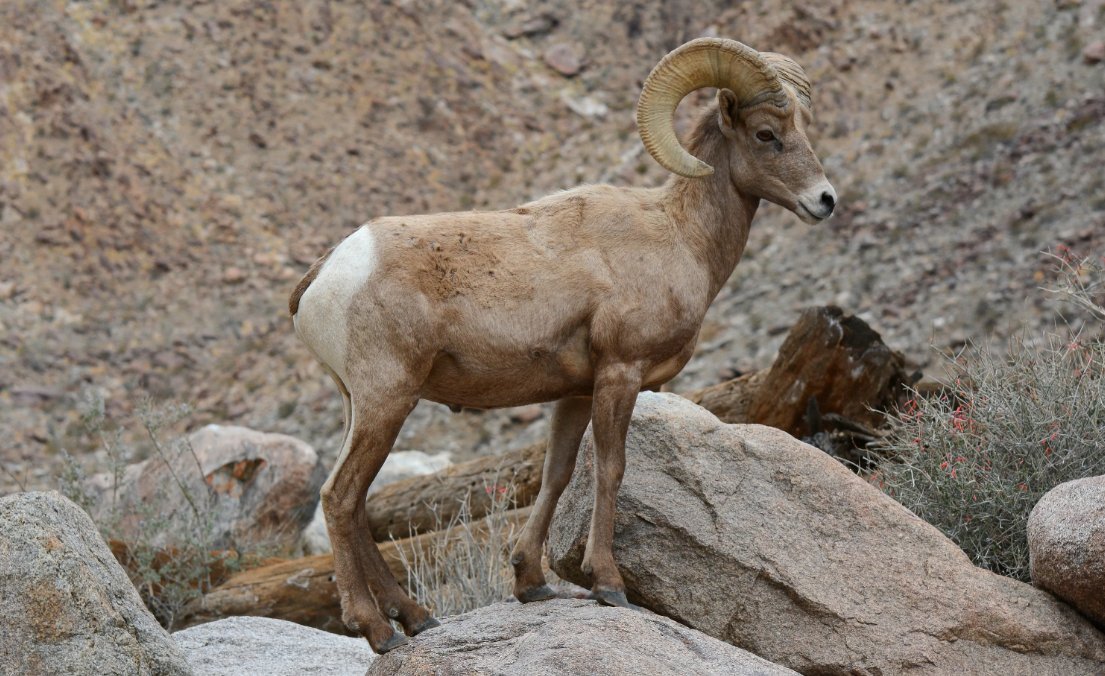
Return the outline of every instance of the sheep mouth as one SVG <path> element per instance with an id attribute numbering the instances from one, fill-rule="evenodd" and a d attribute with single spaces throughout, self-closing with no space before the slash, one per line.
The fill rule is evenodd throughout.
<path id="1" fill-rule="evenodd" d="M 826 217 L 819 216 L 799 202 L 796 206 L 794 213 L 804 222 L 812 225 L 817 224 L 824 220 Z"/>

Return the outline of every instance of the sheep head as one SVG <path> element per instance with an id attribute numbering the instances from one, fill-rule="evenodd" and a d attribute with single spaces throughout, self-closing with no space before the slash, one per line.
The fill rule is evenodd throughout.
<path id="1" fill-rule="evenodd" d="M 718 87 L 718 125 L 729 144 L 729 175 L 734 188 L 742 194 L 774 202 L 791 211 L 808 224 L 828 218 L 836 204 L 836 195 L 809 143 L 806 130 L 812 120 L 810 82 L 799 64 L 780 54 L 758 51 L 729 39 L 703 38 L 688 42 L 667 55 L 654 68 L 644 84 L 637 110 L 638 127 L 646 149 L 660 164 L 672 172 L 691 179 L 713 174 L 715 168 L 690 154 L 677 140 L 672 119 L 677 105 L 688 93 L 704 87 Z"/>

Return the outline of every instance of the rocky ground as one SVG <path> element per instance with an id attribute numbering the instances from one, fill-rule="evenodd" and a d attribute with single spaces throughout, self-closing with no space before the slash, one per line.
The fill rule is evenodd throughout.
<path id="1" fill-rule="evenodd" d="M 0 662 L 13 673 L 75 673 L 195 674 L 437 673 L 556 674 L 631 673 L 668 674 L 1100 674 L 1105 660 L 1105 635 L 1100 632 L 1101 573 L 1099 545 L 1105 530 L 1102 476 L 1063 483 L 1045 495 L 1033 512 L 1029 527 L 1034 586 L 976 567 L 957 545 L 883 492 L 821 451 L 771 426 L 724 423 L 706 410 L 672 393 L 644 393 L 637 403 L 626 445 L 627 475 L 617 499 L 613 548 L 628 599 L 640 609 L 604 607 L 586 598 L 587 589 L 558 584 L 559 598 L 519 605 L 505 588 L 469 612 L 435 609 L 441 622 L 383 656 L 373 656 L 365 640 L 332 634 L 340 606 L 330 554 L 273 562 L 231 576 L 183 608 L 172 636 L 156 622 L 128 577 L 136 571 L 98 536 L 86 510 L 55 492 L 28 492 L 0 498 Z M 594 437 L 585 434 L 576 468 L 551 524 L 547 561 L 556 573 L 586 586 L 593 582 L 581 566 L 593 503 Z M 267 435 L 258 457 L 274 459 L 239 485 L 245 493 L 279 493 L 275 454 L 288 439 Z M 228 453 L 242 446 L 238 432 L 222 444 Z M 396 541 L 380 545 L 384 561 L 391 561 Z M 235 491 L 217 493 L 219 503 L 234 505 Z"/>
<path id="2" fill-rule="evenodd" d="M 288 293 L 309 263 L 357 225 L 375 215 L 507 207 L 584 181 L 656 186 L 666 175 L 641 149 L 632 115 L 641 80 L 660 56 L 687 39 L 708 33 L 797 57 L 815 82 L 815 145 L 842 200 L 830 222 L 812 229 L 774 205 L 762 208 L 745 259 L 707 317 L 697 357 L 672 385 L 680 391 L 767 364 L 790 324 L 806 306 L 836 302 L 866 319 L 921 370 L 939 371 L 937 349 L 1036 337 L 1060 320 L 1046 292 L 1052 266 L 1040 252 L 1065 246 L 1093 256 L 1105 253 L 1105 63 L 1105 3 L 1099 0 L 1036 3 L 861 0 L 719 2 L 414 1 L 365 5 L 317 0 L 291 4 L 236 1 L 198 5 L 17 0 L 0 5 L 0 367 L 1 492 L 52 485 L 61 449 L 84 455 L 95 445 L 81 433 L 79 405 L 89 394 L 103 396 L 109 417 L 124 419 L 148 397 L 187 402 L 195 409 L 182 428 L 216 421 L 298 436 L 332 458 L 341 432 L 340 403 L 329 382 L 292 334 L 285 307 Z M 439 406 L 421 406 L 400 438 L 399 447 L 453 451 L 457 458 L 527 444 L 542 433 L 543 409 L 452 416 Z M 123 435 L 142 456 L 141 436 L 133 429 Z M 690 99 L 682 115 L 708 99 L 705 93 Z"/>

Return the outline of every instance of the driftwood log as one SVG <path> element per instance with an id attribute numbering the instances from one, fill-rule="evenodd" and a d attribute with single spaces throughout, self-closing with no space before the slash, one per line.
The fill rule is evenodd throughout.
<path id="1" fill-rule="evenodd" d="M 489 511 L 492 503 L 491 495 L 512 486 L 514 504 L 518 507 L 531 505 L 536 499 L 540 486 L 545 444 L 541 442 L 519 450 L 500 455 L 483 457 L 455 465 L 433 474 L 414 477 L 388 485 L 369 496 L 367 503 L 368 520 L 372 536 L 376 542 L 388 542 L 392 537 L 403 538 L 432 531 L 448 525 L 459 512 L 467 496 L 471 520 L 483 518 Z"/>
<path id="2" fill-rule="evenodd" d="M 903 355 L 887 347 L 878 333 L 862 320 L 834 306 L 807 309 L 790 331 L 770 368 L 683 395 L 728 423 L 757 423 L 779 428 L 799 438 L 819 432 L 808 425 L 812 399 L 815 403 L 813 407 L 821 416 L 835 415 L 870 429 L 877 429 L 883 425 L 883 411 L 907 399 L 907 389 L 914 379 L 905 372 Z"/>
<path id="3" fill-rule="evenodd" d="M 234 575 L 199 599 L 185 606 L 178 621 L 179 629 L 231 616 L 243 615 L 260 616 L 286 620 L 336 633 L 349 633 L 342 622 L 340 601 L 335 580 L 332 553 L 275 562 Z M 379 549 L 392 574 L 406 588 L 407 574 L 399 548 L 408 556 L 415 547 L 428 556 L 433 553 L 432 538 L 455 537 L 457 532 L 425 533 L 413 538 L 381 543 Z M 531 508 L 511 510 L 503 515 L 502 526 L 519 529 L 528 517 Z M 486 541 L 489 532 L 487 520 L 483 519 L 470 525 L 470 532 L 477 541 Z M 509 553 L 505 551 L 501 553 L 504 564 Z"/>

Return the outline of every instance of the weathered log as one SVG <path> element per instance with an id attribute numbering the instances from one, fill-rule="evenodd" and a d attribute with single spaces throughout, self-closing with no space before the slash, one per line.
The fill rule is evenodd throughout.
<path id="1" fill-rule="evenodd" d="M 790 331 L 770 368 L 713 386 L 687 393 L 686 397 L 708 409 L 725 423 L 756 423 L 777 427 L 799 438 L 811 434 L 807 421 L 810 400 L 815 399 L 820 414 L 836 414 L 870 428 L 879 428 L 882 423 L 882 412 L 904 399 L 912 379 L 904 370 L 904 357 L 884 344 L 879 334 L 862 320 L 834 306 L 807 309 Z"/>
<path id="2" fill-rule="evenodd" d="M 278 618 L 337 633 L 349 634 L 341 620 L 341 607 L 335 579 L 332 553 L 276 562 L 234 575 L 199 599 L 189 604 L 182 610 L 178 627 L 183 628 L 231 616 L 246 615 Z M 400 548 L 409 556 L 414 547 L 427 555 L 432 555 L 434 538 L 449 538 L 458 536 L 454 530 L 422 534 L 415 538 L 379 543 L 381 554 L 397 581 L 405 588 L 407 576 Z M 503 526 L 521 528 L 531 511 L 529 507 L 510 511 L 503 515 Z M 489 531 L 487 519 L 472 523 L 469 529 L 475 539 L 486 540 Z M 502 553 L 505 566 L 507 552 Z"/>
<path id="3" fill-rule="evenodd" d="M 750 409 L 759 393 L 762 382 L 769 369 L 754 372 L 704 388 L 685 393 L 682 396 L 710 411 L 722 421 L 728 423 L 741 423 L 750 422 Z"/>
<path id="4" fill-rule="evenodd" d="M 531 505 L 536 499 L 540 486 L 545 443 L 541 442 L 522 449 L 500 455 L 483 457 L 451 466 L 440 472 L 411 478 L 388 485 L 368 497 L 367 504 L 368 521 L 372 537 L 378 542 L 387 542 L 393 537 L 402 538 L 432 531 L 447 526 L 460 510 L 467 495 L 471 520 L 479 519 L 488 514 L 492 503 L 491 493 L 498 493 L 512 485 L 514 506 L 521 507 Z"/>

